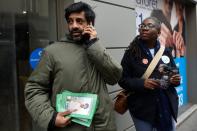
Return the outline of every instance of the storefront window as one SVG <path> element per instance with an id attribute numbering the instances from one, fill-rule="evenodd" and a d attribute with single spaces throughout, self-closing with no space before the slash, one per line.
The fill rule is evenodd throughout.
<path id="1" fill-rule="evenodd" d="M 0 63 L 1 61 L 0 70 L 0 88 L 0 113 L 0 130 L 3 131 L 40 131 L 33 123 L 25 107 L 24 102 L 24 90 L 25 84 L 29 76 L 32 71 L 32 69 L 29 63 L 29 57 L 32 51 L 36 50 L 38 48 L 44 48 L 52 42 L 57 40 L 56 21 L 56 1 L 54 0 L 1 0 L 0 5 Z"/>

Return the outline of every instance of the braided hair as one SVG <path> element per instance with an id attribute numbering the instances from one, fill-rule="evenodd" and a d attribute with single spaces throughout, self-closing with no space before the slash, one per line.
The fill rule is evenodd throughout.
<path id="1" fill-rule="evenodd" d="M 140 39 L 139 35 L 137 36 L 136 36 L 132 42 L 130 44 L 127 49 L 127 51 L 129 51 L 132 55 L 133 56 L 137 58 L 141 58 L 141 50 L 139 46 L 139 41 L 140 43 L 139 39 Z"/>

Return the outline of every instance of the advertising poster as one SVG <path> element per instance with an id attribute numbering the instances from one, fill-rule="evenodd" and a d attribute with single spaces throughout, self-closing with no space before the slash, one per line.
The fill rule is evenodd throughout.
<path id="1" fill-rule="evenodd" d="M 185 56 L 186 52 L 185 33 L 185 9 L 184 4 L 182 0 L 132 0 L 133 4 L 137 5 L 135 9 L 136 13 L 136 34 L 138 34 L 138 26 L 145 18 L 150 16 L 157 17 L 161 22 L 161 33 L 159 37 L 160 43 L 166 46 L 167 47 L 171 48 L 172 52 L 172 54 L 175 59 L 176 64 L 179 69 L 181 76 L 181 85 L 176 88 L 179 98 L 179 106 L 181 106 L 187 103 L 187 88 L 186 81 L 187 83 L 186 76 L 186 58 Z"/>

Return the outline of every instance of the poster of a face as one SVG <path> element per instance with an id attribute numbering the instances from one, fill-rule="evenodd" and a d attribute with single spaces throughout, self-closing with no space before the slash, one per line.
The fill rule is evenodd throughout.
<path id="1" fill-rule="evenodd" d="M 79 97 L 71 96 L 67 96 L 65 105 L 65 109 L 68 110 L 75 110 L 72 114 L 88 115 L 90 113 L 91 107 L 92 99 L 87 97 L 88 98 L 84 97 Z"/>

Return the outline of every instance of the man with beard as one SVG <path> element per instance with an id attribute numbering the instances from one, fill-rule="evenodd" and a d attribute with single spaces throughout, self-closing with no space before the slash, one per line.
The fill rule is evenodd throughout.
<path id="1" fill-rule="evenodd" d="M 45 48 L 43 52 L 42 57 L 38 65 L 29 78 L 25 90 L 25 104 L 34 121 L 42 127 L 49 129 L 47 130 L 76 131 L 114 131 L 116 130 L 113 113 L 113 106 L 107 91 L 106 83 L 111 85 L 116 84 L 121 76 L 122 68 L 107 52 L 105 48 L 99 42 L 95 28 L 93 28 L 95 16 L 95 14 L 89 5 L 82 2 L 71 4 L 65 11 L 65 17 L 68 24 L 69 34 L 66 38 L 59 42 L 57 42 Z M 56 104 L 56 95 L 63 92 L 65 90 L 81 93 L 89 93 L 98 94 L 99 104 L 90 127 L 85 127 L 75 123 L 71 122 L 71 118 L 65 117 L 73 111 L 56 112 L 55 108 Z"/>

